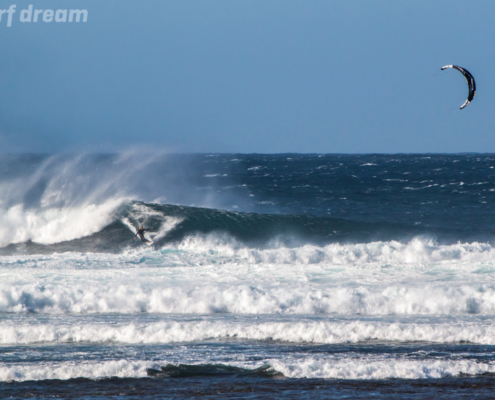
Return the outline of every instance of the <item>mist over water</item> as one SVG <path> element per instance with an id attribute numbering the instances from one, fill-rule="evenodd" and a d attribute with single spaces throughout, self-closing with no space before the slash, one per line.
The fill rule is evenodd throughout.
<path id="1" fill-rule="evenodd" d="M 43 385 L 51 379 L 145 378 L 200 377 L 207 380 L 227 375 L 242 379 L 349 379 L 362 381 L 390 379 L 434 380 L 462 376 L 480 377 L 495 372 L 495 337 L 491 322 L 495 311 L 495 250 L 494 245 L 495 157 L 488 155 L 192 155 L 134 153 L 111 155 L 1 155 L 0 162 L 0 381 L 36 381 Z M 154 230 L 145 235 L 154 242 L 150 247 L 134 237 L 139 224 Z"/>

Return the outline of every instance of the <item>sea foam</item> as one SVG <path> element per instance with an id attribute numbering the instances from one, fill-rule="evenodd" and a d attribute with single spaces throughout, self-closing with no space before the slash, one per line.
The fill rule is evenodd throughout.
<path id="1" fill-rule="evenodd" d="M 270 318 L 265 316 L 262 320 L 251 317 L 229 317 L 225 316 L 189 319 L 163 315 L 157 316 L 151 320 L 143 321 L 138 318 L 131 323 L 117 316 L 103 320 L 96 318 L 79 320 L 74 317 L 61 317 L 29 323 L 17 319 L 13 321 L 0 321 L 0 345 L 13 345 L 87 343 L 154 344 L 164 344 L 233 339 L 240 340 L 275 341 L 294 343 L 333 344 L 357 343 L 368 341 L 448 343 L 466 342 L 487 345 L 495 345 L 495 330 L 489 320 L 477 318 L 452 318 L 448 320 L 439 317 L 419 318 L 374 319 L 366 318 L 351 320 L 347 318 L 325 317 L 311 318 L 305 317 L 283 318 Z"/>
<path id="2" fill-rule="evenodd" d="M 109 270 L 97 275 L 102 281 L 84 279 L 80 273 L 67 279 L 67 273 L 59 278 L 70 282 L 58 283 L 41 281 L 30 283 L 0 283 L 0 312 L 76 313 L 83 314 L 106 313 L 170 313 L 203 314 L 229 313 L 242 314 L 306 314 L 425 315 L 491 314 L 495 312 L 495 286 L 478 282 L 471 284 L 427 284 L 375 283 L 322 286 L 317 283 L 286 282 L 282 284 L 265 282 L 239 283 L 218 283 L 201 281 L 201 273 L 191 282 L 167 280 L 155 274 L 134 274 L 124 277 L 117 270 L 114 278 L 109 278 Z"/>
<path id="3" fill-rule="evenodd" d="M 310 357 L 291 361 L 285 361 L 274 360 L 269 363 L 275 370 L 290 378 L 312 378 L 366 380 L 375 379 L 435 379 L 463 375 L 479 375 L 495 372 L 495 362 L 479 362 L 475 360 L 447 360 L 443 359 L 411 360 L 396 358 L 365 356 L 360 355 L 359 357 L 336 357 L 314 358 Z"/>
<path id="4" fill-rule="evenodd" d="M 31 364 L 0 365 L 0 381 L 21 381 L 36 380 L 59 379 L 65 380 L 75 378 L 88 378 L 93 379 L 109 377 L 131 378 L 132 377 L 143 377 L 147 376 L 146 369 L 157 365 L 146 361 L 136 361 L 132 362 L 124 360 L 115 360 L 103 362 L 81 362 L 77 361 L 56 363 L 50 362 Z"/>
<path id="5" fill-rule="evenodd" d="M 147 247 L 118 254 L 69 253 L 46 256 L 5 256 L 1 260 L 0 312 L 78 313 L 83 314 L 108 313 L 171 313 L 204 314 L 232 313 L 243 314 L 295 314 L 440 315 L 490 314 L 495 312 L 495 270 L 493 262 L 494 252 L 489 244 L 470 243 L 442 246 L 416 239 L 409 243 L 385 242 L 352 245 L 304 246 L 299 248 L 255 249 L 223 242 L 217 246 L 203 238 L 203 245 L 196 245 L 198 238 L 192 238 L 154 252 Z M 303 254 L 309 252 L 323 253 L 322 261 L 309 263 Z"/>
<path id="6" fill-rule="evenodd" d="M 436 359 L 412 360 L 382 356 L 354 356 L 334 355 L 317 357 L 289 357 L 254 363 L 233 362 L 226 364 L 235 367 L 253 370 L 260 367 L 267 366 L 289 378 L 346 379 L 359 380 L 382 379 L 436 379 L 455 376 L 466 375 L 476 376 L 495 372 L 495 364 L 491 362 L 484 362 L 471 359 L 459 360 Z M 19 381 L 57 379 L 88 378 L 93 379 L 115 377 L 125 378 L 146 377 L 148 368 L 159 369 L 161 365 L 168 364 L 166 359 L 163 363 L 140 360 L 131 361 L 123 360 L 113 360 L 96 362 L 86 361 L 48 362 L 33 364 L 13 364 L 0 366 L 0 381 Z"/>

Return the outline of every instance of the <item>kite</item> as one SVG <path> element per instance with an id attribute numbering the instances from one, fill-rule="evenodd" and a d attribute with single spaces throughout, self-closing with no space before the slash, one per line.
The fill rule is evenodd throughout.
<path id="1" fill-rule="evenodd" d="M 463 68 L 455 65 L 447 65 L 443 67 L 442 66 L 441 70 L 444 70 L 448 68 L 453 68 L 457 70 L 463 74 L 468 84 L 468 87 L 469 91 L 467 99 L 464 104 L 459 108 L 462 109 L 468 105 L 473 99 L 476 93 L 476 86 L 474 78 L 470 72 Z"/>

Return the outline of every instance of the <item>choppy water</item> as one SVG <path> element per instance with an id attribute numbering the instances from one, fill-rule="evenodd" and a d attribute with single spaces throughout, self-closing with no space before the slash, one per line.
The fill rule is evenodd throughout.
<path id="1" fill-rule="evenodd" d="M 128 395 L 143 398 L 202 396 L 315 398 L 340 397 L 460 397 L 489 396 L 494 389 L 495 355 L 495 243 L 494 239 L 495 155 L 460 155 L 140 155 L 127 154 L 93 156 L 2 155 L 0 159 L 0 397 L 46 396 L 99 398 Z M 152 247 L 134 239 L 135 226 L 154 227 Z"/>

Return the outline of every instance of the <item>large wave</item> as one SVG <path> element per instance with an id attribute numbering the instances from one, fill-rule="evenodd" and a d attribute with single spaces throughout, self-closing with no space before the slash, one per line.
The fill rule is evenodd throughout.
<path id="1" fill-rule="evenodd" d="M 156 249 L 169 244 L 183 242 L 185 246 L 193 242 L 195 237 L 215 237 L 251 247 L 266 248 L 285 246 L 296 247 L 309 243 L 318 246 L 323 246 L 329 243 L 344 242 L 353 243 L 395 239 L 404 241 L 423 231 L 419 229 L 383 223 L 376 224 L 304 215 L 280 215 L 245 213 L 203 208 L 133 202 L 117 199 L 111 199 L 99 205 L 92 204 L 80 206 L 35 210 L 25 209 L 19 204 L 0 214 L 0 245 L 2 254 L 31 253 L 48 253 L 68 251 L 121 252 L 128 248 L 136 246 L 140 243 L 132 240 L 138 226 L 155 227 L 152 235 Z"/>
<path id="2" fill-rule="evenodd" d="M 214 196 L 215 188 L 211 181 L 198 181 L 196 175 L 198 159 L 191 156 L 174 156 L 161 153 L 141 155 L 134 153 L 117 155 L 61 155 L 57 156 L 35 155 L 4 155 L 0 157 L 0 248 L 21 244 L 21 252 L 46 252 L 74 250 L 79 251 L 96 251 L 117 252 L 127 245 L 120 244 L 139 224 L 158 217 L 157 223 L 162 230 L 158 235 L 158 240 L 172 219 L 160 214 L 148 207 L 143 213 L 143 207 L 137 204 L 129 206 L 131 199 L 159 203 L 173 203 L 225 208 L 232 199 L 232 195 Z M 91 237 L 97 235 L 91 239 L 68 244 L 74 240 Z M 12 246 L 3 253 L 15 253 L 16 248 Z M 60 244 L 65 244 L 54 248 L 38 246 Z"/>
<path id="3" fill-rule="evenodd" d="M 275 156 L 205 156 L 127 153 L 118 155 L 89 155 L 59 156 L 29 155 L 0 157 L 0 254 L 78 251 L 121 252 L 138 244 L 131 238 L 139 224 L 157 228 L 155 241 L 157 249 L 172 242 L 181 242 L 192 236 L 223 233 L 227 237 L 245 245 L 265 249 L 281 243 L 287 247 L 299 247 L 304 244 L 324 246 L 330 243 L 364 243 L 395 240 L 403 243 L 418 235 L 435 236 L 440 243 L 489 240 L 490 231 L 475 228 L 487 219 L 476 214 L 469 219 L 470 224 L 452 223 L 437 209 L 442 202 L 459 197 L 439 184 L 441 197 L 433 202 L 411 197 L 411 191 L 395 178 L 403 169 L 397 170 L 385 159 L 379 181 L 360 157 L 330 157 L 324 161 L 320 156 L 299 157 L 296 163 L 291 157 Z M 404 203 L 423 201 L 420 209 L 405 210 Z M 473 195 L 484 196 L 491 192 L 483 192 L 473 183 L 470 187 Z M 420 185 L 424 181 L 423 172 L 417 171 L 418 177 L 408 179 Z M 403 160 L 417 169 L 416 162 Z M 434 217 L 440 221 L 433 223 L 427 221 Z M 447 177 L 434 175 L 443 182 Z M 364 176 L 358 182 L 356 173 Z M 345 215 L 338 219 L 332 215 Z"/>

